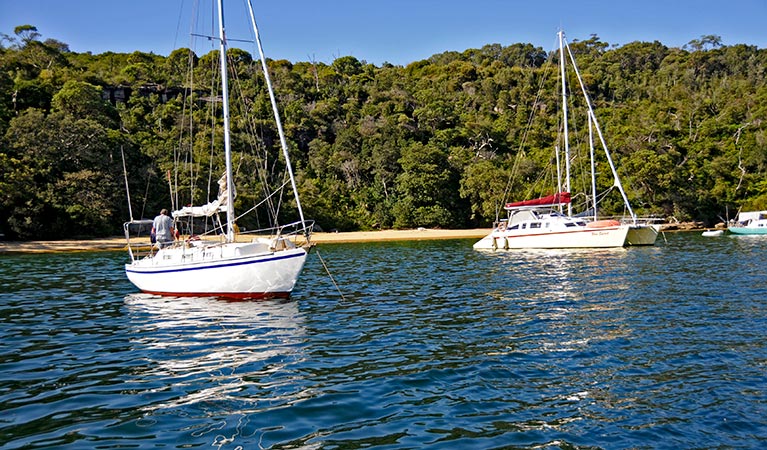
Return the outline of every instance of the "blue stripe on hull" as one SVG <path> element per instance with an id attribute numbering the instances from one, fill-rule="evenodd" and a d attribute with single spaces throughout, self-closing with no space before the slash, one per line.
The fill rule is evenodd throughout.
<path id="1" fill-rule="evenodd" d="M 145 271 L 143 270 L 129 269 L 130 265 L 126 265 L 126 273 L 134 273 L 146 275 L 153 274 L 164 274 L 171 273 L 192 271 L 210 269 L 215 269 L 244 265 L 257 264 L 305 256 L 307 253 L 297 253 L 293 255 L 273 257 L 268 259 L 249 260 L 228 263 L 203 265 L 192 267 L 185 267 L 157 270 L 151 270 L 154 268 L 150 267 Z"/>

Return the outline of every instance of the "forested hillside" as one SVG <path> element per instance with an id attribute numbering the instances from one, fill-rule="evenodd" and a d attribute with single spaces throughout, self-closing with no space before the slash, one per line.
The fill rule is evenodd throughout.
<path id="1" fill-rule="evenodd" d="M 534 183 L 550 164 L 560 124 L 557 118 L 559 98 L 552 72 L 557 66 L 546 50 L 522 43 L 446 52 L 403 66 L 369 64 L 347 55 L 330 63 L 269 61 L 306 215 L 324 229 L 344 230 L 423 227 L 461 228 L 491 225 L 503 203 L 543 192 Z M 121 234 L 121 223 L 129 218 L 121 158 L 127 159 L 134 216 L 153 217 L 170 199 L 166 174 L 177 156 L 185 92 L 204 98 L 216 95 L 204 84 L 188 86 L 186 74 L 190 59 L 198 76 L 213 70 L 216 51 L 198 56 L 183 48 L 166 57 L 145 53 L 92 55 L 70 52 L 66 43 L 44 38 L 35 27 L 26 25 L 0 37 L 0 231 L 9 239 L 43 239 Z M 681 48 L 669 48 L 658 42 L 635 42 L 614 48 L 596 36 L 571 44 L 628 196 L 639 215 L 714 223 L 740 209 L 767 209 L 767 50 L 743 44 L 723 46 L 717 36 L 705 36 Z M 252 109 L 265 112 L 258 124 L 264 146 L 277 148 L 278 143 L 262 74 L 247 52 L 234 48 L 228 53 Z M 252 178 L 239 167 L 238 192 L 245 193 Z M 612 208 L 604 213 L 622 213 L 617 201 Z M 233 142 L 242 142 L 235 125 Z M 234 110 L 233 123 L 242 120 Z M 249 201 L 243 193 L 236 201 Z"/>

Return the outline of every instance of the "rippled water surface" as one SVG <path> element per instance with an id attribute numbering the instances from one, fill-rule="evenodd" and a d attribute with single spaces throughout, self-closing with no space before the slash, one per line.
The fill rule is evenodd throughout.
<path id="1" fill-rule="evenodd" d="M 767 440 L 767 239 L 743 237 L 704 238 L 697 233 L 669 234 L 654 247 L 603 251 L 475 252 L 467 240 L 321 245 L 318 250 L 344 295 L 340 296 L 314 252 L 290 301 L 230 302 L 204 298 L 176 299 L 139 295 L 124 276 L 122 252 L 0 256 L 0 448 L 21 448 L 219 448 L 223 449 L 304 448 L 342 449 L 385 448 L 489 449 L 494 448 L 765 448 Z"/>

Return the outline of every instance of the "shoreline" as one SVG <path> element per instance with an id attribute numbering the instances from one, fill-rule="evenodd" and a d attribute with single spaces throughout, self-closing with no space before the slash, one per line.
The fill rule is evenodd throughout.
<path id="1" fill-rule="evenodd" d="M 431 229 L 418 228 L 420 229 L 342 232 L 333 233 L 325 232 L 318 232 L 312 233 L 312 242 L 319 245 L 325 244 L 358 243 L 384 241 L 398 241 L 482 238 L 491 232 L 490 228 L 459 230 Z M 0 241 L 0 254 L 7 253 L 48 253 L 128 250 L 123 236 L 93 239 L 48 241 Z"/>
<path id="2" fill-rule="evenodd" d="M 419 228 L 417 229 L 341 232 L 318 232 L 312 233 L 312 242 L 319 245 L 330 244 L 374 242 L 455 239 L 480 239 L 488 235 L 493 230 L 489 228 L 461 229 L 435 229 Z M 123 236 L 92 239 L 49 241 L 0 241 L 0 255 L 4 253 L 50 253 L 73 252 L 108 251 L 128 250 Z M 707 229 L 696 223 L 682 223 L 680 224 L 665 224 L 661 226 L 661 232 L 698 231 Z M 140 238 L 145 240 L 148 246 L 148 238 Z"/>

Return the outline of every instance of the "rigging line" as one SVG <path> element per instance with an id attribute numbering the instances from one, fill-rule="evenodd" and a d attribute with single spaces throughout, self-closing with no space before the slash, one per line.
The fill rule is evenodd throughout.
<path id="1" fill-rule="evenodd" d="M 256 159 L 259 164 L 263 161 L 265 165 L 268 159 L 264 145 L 264 154 L 262 157 L 257 151 L 259 144 L 255 114 L 251 113 L 253 102 L 249 102 L 247 97 L 237 70 L 238 64 L 228 55 L 228 57 L 232 80 L 232 96 L 237 95 L 240 101 L 239 106 L 241 109 L 241 117 L 245 123 L 245 127 L 248 131 L 247 137 L 251 138 L 246 141 Z M 255 171 L 256 173 L 256 178 L 262 182 L 262 190 L 265 197 L 269 196 L 269 182 L 266 176 L 266 171 L 259 169 Z M 240 155 L 240 168 L 245 160 L 244 155 Z M 255 66 L 255 59 L 251 63 L 251 67 Z"/>
<path id="2" fill-rule="evenodd" d="M 196 235 L 201 237 L 204 236 L 209 236 L 214 233 L 216 233 L 216 236 L 221 236 L 216 232 L 220 231 L 222 236 L 224 233 L 224 227 L 220 219 L 216 220 L 216 218 L 211 217 L 211 224 L 212 228 L 210 230 L 206 230 L 201 233 L 197 233 Z M 218 225 L 215 224 L 218 222 Z"/>
<path id="3" fill-rule="evenodd" d="M 166 173 L 166 175 L 170 192 L 171 202 L 171 211 L 176 209 L 177 202 L 174 201 L 174 190 L 173 185 L 171 179 L 171 173 L 169 168 Z"/>
<path id="4" fill-rule="evenodd" d="M 177 148 L 181 151 L 186 151 L 185 143 L 185 139 L 189 139 L 189 153 L 192 153 L 193 122 L 191 120 L 193 116 L 192 111 L 192 107 L 194 87 L 194 79 L 192 75 L 194 63 L 193 58 L 193 54 L 190 50 L 187 54 L 187 69 L 185 78 L 188 91 L 183 92 L 182 110 L 180 124 L 178 132 L 178 141 Z M 189 125 L 189 133 L 187 137 L 185 127 L 187 116 L 190 120 Z M 193 48 L 191 44 L 189 48 Z"/>
<path id="5" fill-rule="evenodd" d="M 174 174 L 176 178 L 176 200 L 175 204 L 181 205 L 179 198 L 180 192 L 178 178 L 180 156 L 176 155 L 189 154 L 186 158 L 191 159 L 191 145 L 193 134 L 193 125 L 191 121 L 192 114 L 187 112 L 187 104 L 193 102 L 193 97 L 194 87 L 192 74 L 194 64 L 192 51 L 188 50 L 186 57 L 187 68 L 182 83 L 184 90 L 182 94 L 182 105 L 181 118 L 178 129 L 178 141 L 177 146 L 174 150 Z M 179 11 L 179 16 L 175 39 L 174 40 L 174 48 L 178 48 L 176 44 L 178 41 L 178 35 L 182 20 L 181 18 L 184 7 L 182 0 L 182 5 Z M 190 117 L 189 130 L 189 134 L 190 148 L 187 150 L 184 143 L 186 130 L 185 126 L 187 117 Z M 190 23 L 188 49 L 194 48 L 194 40 L 192 33 L 194 27 L 194 23 Z M 195 0 L 192 5 L 192 10 L 196 12 L 199 3 Z M 189 188 L 192 193 L 194 188 Z M 194 13 L 192 17 L 197 16 Z M 175 69 L 175 66 L 170 69 Z"/>
<path id="6" fill-rule="evenodd" d="M 230 120 L 227 64 L 227 52 L 228 46 L 226 40 L 225 24 L 223 4 L 223 0 L 217 0 L 219 32 L 220 39 L 219 46 L 219 56 L 221 63 L 220 69 L 221 73 L 221 83 L 224 142 L 224 149 L 226 168 L 227 191 L 226 206 L 226 216 L 227 222 L 226 243 L 234 242 L 235 237 L 235 233 L 233 220 L 234 216 L 234 188 L 232 168 L 231 147 Z"/>
<path id="7" fill-rule="evenodd" d="M 285 160 L 286 169 L 290 177 L 294 197 L 301 222 L 306 230 L 306 222 L 298 193 L 296 181 L 290 160 L 289 151 L 284 132 L 275 95 L 273 91 L 266 59 L 263 50 L 253 10 L 252 2 L 247 0 L 247 3 L 253 30 L 263 69 L 264 77 L 268 91 L 280 140 L 281 146 Z M 310 235 L 307 232 L 307 241 Z"/>
<path id="8" fill-rule="evenodd" d="M 228 58 L 230 62 L 230 66 L 232 74 L 232 90 L 235 91 L 240 100 L 240 105 L 243 109 L 241 113 L 245 120 L 246 126 L 251 134 L 247 137 L 256 138 L 256 130 L 255 119 L 253 114 L 248 113 L 248 104 L 244 89 L 240 78 L 237 72 L 237 66 L 232 58 Z M 277 215 L 271 197 L 277 192 L 270 192 L 269 183 L 266 173 L 266 169 L 262 170 L 259 167 L 256 171 L 256 178 L 261 180 L 264 199 L 266 202 L 272 217 L 274 217 L 273 222 L 276 222 Z M 258 146 L 256 141 L 255 145 L 251 139 L 248 140 L 252 151 L 256 158 L 262 158 L 255 150 Z M 245 157 L 240 154 L 237 171 L 239 174 L 241 168 L 245 161 Z M 251 212 L 265 202 L 263 201 L 246 212 Z M 263 160 L 265 164 L 267 160 L 267 155 L 263 155 Z M 241 214 L 235 220 L 245 216 L 245 214 Z"/>
<path id="9" fill-rule="evenodd" d="M 280 196 L 278 196 L 276 203 L 272 198 L 273 190 L 272 186 L 279 163 L 279 150 L 271 149 L 276 152 L 275 157 L 271 159 L 271 165 L 269 154 L 270 150 L 266 145 L 264 133 L 275 131 L 278 136 L 280 133 L 279 129 L 271 130 L 267 130 L 263 121 L 256 127 L 255 116 L 252 116 L 253 130 L 254 136 L 260 136 L 261 149 L 263 153 L 262 157 L 263 167 L 259 172 L 263 185 L 263 193 L 265 197 L 269 198 L 268 207 L 268 211 L 275 222 L 278 218 L 283 200 L 284 192 L 284 183 L 280 190 Z M 266 68 L 263 64 L 259 65 L 259 60 L 253 59 L 251 68 L 258 68 L 254 73 L 260 73 L 263 77 L 263 89 L 269 94 L 269 89 Z M 253 43 L 255 48 L 253 52 L 254 55 L 259 51 L 256 45 L 256 36 L 252 35 Z M 282 170 L 283 179 L 288 177 L 287 170 Z M 253 34 L 253 29 L 250 30 Z"/>
<path id="10" fill-rule="evenodd" d="M 194 202 L 194 195 L 196 182 L 198 174 L 195 172 L 194 157 L 194 126 L 191 102 L 193 101 L 193 78 L 194 62 L 190 51 L 187 55 L 187 71 L 190 89 L 190 94 L 185 97 L 183 105 L 183 113 L 186 114 L 187 102 L 188 99 L 190 103 L 190 111 L 188 116 L 190 120 L 189 125 L 189 142 L 190 144 L 188 149 L 183 147 L 183 141 L 180 135 L 179 144 L 179 149 L 184 152 L 185 162 L 188 168 L 189 200 L 190 204 Z M 177 184 L 176 188 L 177 196 L 180 196 L 182 187 L 180 182 L 181 166 L 177 166 L 175 171 Z M 182 122 L 182 128 L 181 133 L 183 133 L 184 122 Z M 177 203 L 180 207 L 181 204 L 179 200 Z M 182 116 L 186 119 L 186 115 Z"/>
<path id="11" fill-rule="evenodd" d="M 206 201 L 211 201 L 211 187 L 213 183 L 213 164 L 215 153 L 215 121 L 216 101 L 219 85 L 218 80 L 214 75 L 210 79 L 210 84 L 207 96 L 202 98 L 207 108 L 206 117 L 210 118 L 210 152 L 208 156 L 208 176 L 206 188 Z M 203 49 L 204 45 L 197 38 L 201 35 L 194 33 L 195 29 L 204 27 L 215 30 L 215 5 L 210 1 L 210 10 L 206 16 L 211 22 L 204 25 L 202 8 L 199 0 L 194 2 L 194 19 L 190 31 L 190 49 Z M 194 164 L 195 132 L 194 103 L 197 99 L 194 90 L 195 71 L 194 52 L 190 51 L 189 69 L 190 91 L 189 98 L 190 102 L 189 125 L 190 153 L 191 163 Z M 211 73 L 219 74 L 218 58 L 211 58 L 210 69 Z M 190 202 L 195 203 L 195 189 L 197 177 L 190 183 Z M 216 46 L 211 42 L 209 51 L 216 51 Z M 204 121 L 199 121 L 200 127 L 204 131 Z"/>
<path id="12" fill-rule="evenodd" d="M 550 69 L 551 55 L 543 68 L 543 75 L 540 80 L 534 102 L 518 147 L 516 156 L 507 180 L 503 195 L 502 204 L 506 202 L 511 192 L 513 184 L 513 180 L 519 168 L 529 134 L 531 130 L 536 111 L 541 102 L 541 98 L 543 94 L 545 84 L 550 74 Z M 531 74 L 535 74 L 535 69 L 531 67 Z M 496 212 L 497 220 L 499 214 Z"/>
<path id="13" fill-rule="evenodd" d="M 147 178 L 147 184 L 145 190 L 144 198 L 141 211 L 140 217 L 144 219 L 144 215 L 147 203 L 150 184 L 150 182 L 152 178 L 152 172 L 149 172 Z"/>
<path id="14" fill-rule="evenodd" d="M 219 83 L 215 75 L 211 79 L 210 91 L 211 100 L 208 104 L 208 116 L 210 119 L 210 151 L 208 157 L 209 164 L 208 165 L 209 172 L 208 173 L 206 200 L 210 202 L 213 183 L 213 174 L 214 160 L 216 153 L 216 119 L 217 103 L 214 99 L 218 98 L 219 92 Z M 219 74 L 219 65 L 220 63 L 217 58 L 211 58 L 211 72 L 215 74 Z"/>
<path id="15" fill-rule="evenodd" d="M 210 41 L 216 41 L 217 43 L 221 39 L 217 36 L 202 34 L 196 33 L 192 33 L 192 36 L 203 38 Z M 226 40 L 228 42 L 233 42 L 250 43 L 253 41 L 246 39 L 239 39 L 227 37 Z"/>
<path id="16" fill-rule="evenodd" d="M 237 95 L 240 100 L 239 106 L 242 108 L 241 113 L 245 120 L 246 127 L 250 130 L 251 136 L 255 138 L 255 119 L 252 114 L 247 113 L 248 107 L 248 103 L 243 85 L 238 73 L 236 62 L 227 54 L 231 76 L 231 88 L 230 93 L 232 96 Z M 266 200 L 275 222 L 276 223 L 277 212 L 275 212 L 271 198 L 276 192 L 270 192 L 269 185 L 269 181 L 264 170 L 256 170 L 256 176 L 261 179 L 264 199 Z M 246 162 L 246 157 L 242 154 L 238 156 L 238 164 L 235 172 L 240 173 L 243 166 Z M 249 213 L 265 202 L 262 202 L 248 210 Z M 241 214 L 234 220 L 236 220 L 246 215 Z M 264 155 L 264 163 L 268 159 Z M 251 140 L 251 149 L 253 147 Z M 233 107 L 238 105 L 232 105 Z"/>
<path id="17" fill-rule="evenodd" d="M 260 206 L 266 202 L 268 202 L 272 196 L 276 195 L 278 191 L 280 191 L 289 183 L 289 179 L 281 186 L 274 191 L 265 198 L 248 210 L 236 217 L 236 220 L 238 220 L 249 213 L 253 211 Z"/>
<path id="18" fill-rule="evenodd" d="M 331 273 L 330 272 L 325 262 L 321 256 L 319 250 L 315 249 L 317 255 L 325 270 L 336 289 L 341 297 L 341 299 L 345 301 L 346 300 L 343 294 Z"/>
<path id="19" fill-rule="evenodd" d="M 568 44 L 565 42 L 570 61 L 572 62 L 572 67 L 580 85 L 584 100 L 588 109 L 588 115 L 593 124 L 595 130 L 601 144 L 609 166 L 613 175 L 615 185 L 618 189 L 622 197 L 625 206 L 628 210 L 635 224 L 636 222 L 636 215 L 631 207 L 626 193 L 623 187 L 603 135 L 600 126 L 594 113 L 591 100 L 576 63 L 572 52 Z"/>
<path id="20" fill-rule="evenodd" d="M 249 133 L 248 138 L 248 143 L 251 151 L 251 155 L 255 158 L 256 166 L 254 179 L 260 181 L 262 193 L 265 198 L 270 196 L 269 181 L 267 175 L 267 163 L 268 159 L 267 150 L 263 142 L 263 138 L 259 139 L 258 127 L 256 123 L 256 118 L 254 113 L 252 112 L 253 106 L 249 106 L 244 94 L 244 90 L 238 83 L 242 105 L 244 109 L 243 114 Z M 270 200 L 268 204 L 268 210 L 274 216 L 274 208 Z M 255 67 L 255 61 L 253 61 L 250 67 Z M 236 82 L 239 82 L 239 78 L 237 78 Z"/>
<path id="21" fill-rule="evenodd" d="M 253 115 L 248 112 L 248 103 L 242 81 L 239 76 L 237 62 L 227 54 L 228 66 L 231 74 L 230 97 L 234 98 L 235 94 L 239 99 L 239 104 L 233 104 L 229 106 L 232 108 L 238 108 L 241 117 L 245 122 L 245 126 L 254 137 Z M 236 156 L 237 160 L 236 174 L 242 173 L 243 166 L 247 163 L 245 152 L 241 152 Z M 266 178 L 262 176 L 264 183 L 264 196 L 269 196 L 268 186 Z M 247 141 L 253 149 L 251 140 L 247 138 Z M 243 213 L 236 218 L 238 219 L 244 216 Z M 262 171 L 256 170 L 257 174 Z M 252 211 L 255 208 L 252 208 L 248 211 Z M 250 134 L 246 138 L 252 137 Z"/>
<path id="22" fill-rule="evenodd" d="M 123 167 L 126 191 L 128 203 L 129 214 L 131 222 L 134 220 L 131 203 L 130 193 L 128 181 L 127 171 L 124 150 L 121 144 L 121 152 Z"/>

